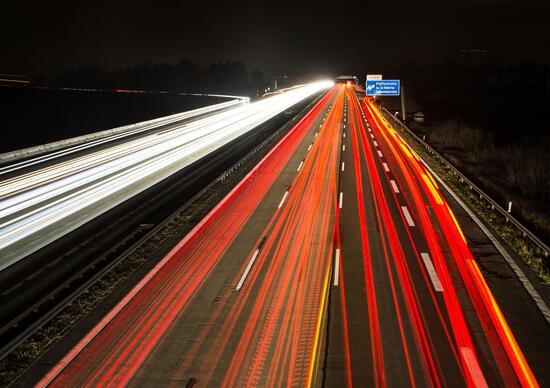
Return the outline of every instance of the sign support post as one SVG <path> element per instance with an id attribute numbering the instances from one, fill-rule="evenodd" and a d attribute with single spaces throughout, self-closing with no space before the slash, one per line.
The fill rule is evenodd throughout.
<path id="1" fill-rule="evenodd" d="M 405 101 L 405 89 L 402 85 L 401 90 L 401 100 L 402 114 L 402 118 L 403 122 L 406 122 L 406 118 Z"/>

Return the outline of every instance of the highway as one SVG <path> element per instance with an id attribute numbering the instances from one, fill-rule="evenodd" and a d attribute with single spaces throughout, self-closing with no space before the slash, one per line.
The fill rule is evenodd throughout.
<path id="1" fill-rule="evenodd" d="M 303 86 L 250 104 L 239 104 L 188 123 L 178 124 L 183 118 L 179 116 L 161 120 L 153 125 L 173 124 L 169 129 L 134 138 L 82 154 L 77 152 L 71 157 L 71 152 L 81 150 L 85 145 L 62 151 L 60 155 L 49 155 L 3 168 L 0 174 L 6 174 L 0 185 L 0 270 L 4 269 L 121 203 L 152 186 L 261 124 L 299 102 L 330 85 L 325 82 Z M 62 156 L 60 161 L 52 163 L 50 158 Z M 16 169 L 24 169 L 22 174 L 12 175 Z M 49 162 L 46 166 L 40 166 L 43 161 Z"/>
<path id="2" fill-rule="evenodd" d="M 38 363 L 26 379 L 38 386 L 159 386 L 476 386 L 537 386 L 536 380 L 470 252 L 462 232 L 432 175 L 402 138 L 388 125 L 372 101 L 357 96 L 353 87 L 340 84 L 333 87 L 317 105 L 281 139 L 253 170 L 111 310 L 71 348 L 55 357 L 55 363 Z"/>

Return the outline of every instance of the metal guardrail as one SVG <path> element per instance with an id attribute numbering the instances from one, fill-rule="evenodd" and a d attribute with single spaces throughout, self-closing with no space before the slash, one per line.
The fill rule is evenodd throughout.
<path id="1" fill-rule="evenodd" d="M 467 184 L 470 190 L 477 192 L 480 198 L 484 200 L 490 204 L 492 209 L 498 212 L 509 222 L 513 225 L 521 232 L 523 236 L 531 240 L 533 244 L 539 248 L 546 258 L 550 255 L 550 247 L 546 244 L 518 220 L 509 212 L 494 200 L 480 188 L 477 186 L 463 174 L 438 152 L 429 145 L 426 141 L 421 138 L 404 123 L 393 115 L 392 115 L 390 111 L 383 106 L 382 109 L 391 120 L 410 135 L 423 146 L 436 158 L 443 162 L 449 170 L 463 182 Z"/>
<path id="2" fill-rule="evenodd" d="M 210 113 L 244 103 L 249 103 L 249 97 L 236 97 L 235 99 L 217 104 L 204 107 L 171 115 L 140 122 L 88 134 L 30 147 L 3 153 L 0 153 L 0 164 L 17 161 L 23 159 L 41 155 L 46 153 L 55 151 L 97 140 L 104 139 L 111 136 L 120 135 L 133 131 L 149 129 L 202 114 Z M 202 96 L 227 97 L 220 95 L 205 95 Z"/>

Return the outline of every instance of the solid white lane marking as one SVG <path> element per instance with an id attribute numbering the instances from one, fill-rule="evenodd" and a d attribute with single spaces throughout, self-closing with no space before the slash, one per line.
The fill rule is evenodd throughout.
<path id="1" fill-rule="evenodd" d="M 345 162 L 342 162 L 341 171 L 344 171 L 345 166 Z"/>
<path id="2" fill-rule="evenodd" d="M 477 388 L 484 388 L 488 387 L 487 383 L 471 348 L 467 347 L 460 347 L 461 354 L 465 361 L 471 376 Z"/>
<path id="3" fill-rule="evenodd" d="M 374 143 L 375 147 L 378 147 L 378 145 L 377 141 L 372 142 Z"/>
<path id="4" fill-rule="evenodd" d="M 310 151 L 312 147 L 312 144 L 310 144 L 308 148 L 308 151 Z"/>
<path id="5" fill-rule="evenodd" d="M 256 249 L 253 255 L 249 261 L 247 266 L 236 287 L 236 291 L 239 291 L 242 287 L 254 263 L 260 251 L 259 249 Z"/>
<path id="6" fill-rule="evenodd" d="M 407 207 L 405 206 L 401 206 L 401 208 L 405 217 L 406 221 L 407 221 L 408 225 L 412 227 L 415 226 L 414 222 L 411 216 Z"/>
<path id="7" fill-rule="evenodd" d="M 379 156 L 382 158 L 383 156 L 382 152 L 379 150 L 377 151 Z"/>
<path id="8" fill-rule="evenodd" d="M 395 193 L 399 193 L 400 192 L 398 187 L 395 181 L 394 180 L 390 180 L 390 182 L 392 186 Z"/>
<path id="9" fill-rule="evenodd" d="M 340 192 L 339 199 L 339 206 L 340 210 L 342 208 L 343 200 L 343 192 Z"/>
<path id="10" fill-rule="evenodd" d="M 301 171 L 300 170 L 304 163 L 304 161 L 301 161 L 297 169 L 297 171 Z"/>
<path id="11" fill-rule="evenodd" d="M 443 292 L 443 288 L 441 284 L 440 280 L 435 269 L 432 261 L 428 253 L 427 253 L 422 252 L 421 255 L 433 285 L 434 289 L 439 292 Z"/>
<path id="12" fill-rule="evenodd" d="M 345 145 L 343 145 L 342 150 L 343 151 L 345 151 L 346 148 Z"/>
<path id="13" fill-rule="evenodd" d="M 334 263 L 334 280 L 333 284 L 334 286 L 338 286 L 339 284 L 339 278 L 340 254 L 340 250 L 338 247 L 335 252 Z"/>
<path id="14" fill-rule="evenodd" d="M 383 166 L 386 172 L 389 172 L 390 170 L 386 162 L 383 162 Z"/>
<path id="15" fill-rule="evenodd" d="M 288 190 L 284 193 L 283 197 L 280 202 L 278 206 L 278 208 L 281 208 L 285 200 L 288 195 Z"/>

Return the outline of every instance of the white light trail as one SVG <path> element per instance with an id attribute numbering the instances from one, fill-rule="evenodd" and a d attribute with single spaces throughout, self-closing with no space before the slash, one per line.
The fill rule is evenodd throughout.
<path id="1" fill-rule="evenodd" d="M 0 182 L 0 270 L 10 265 L 164 179 L 263 123 L 313 94 L 330 87 L 332 83 L 322 82 L 302 86 L 253 103 L 240 105 L 182 125 L 176 125 L 168 130 L 156 132 L 103 149 L 75 156 L 65 161 L 8 179 Z"/>

